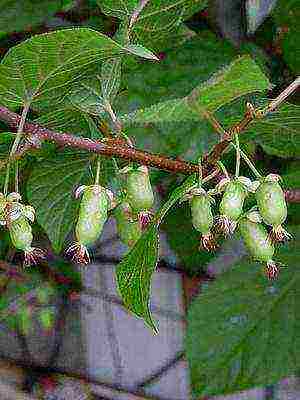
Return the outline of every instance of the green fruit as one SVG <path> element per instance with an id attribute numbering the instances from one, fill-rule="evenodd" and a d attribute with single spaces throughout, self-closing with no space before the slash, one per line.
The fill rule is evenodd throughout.
<path id="1" fill-rule="evenodd" d="M 256 192 L 256 199 L 260 214 L 264 222 L 269 225 L 276 227 L 282 224 L 285 220 L 287 216 L 287 208 L 284 193 L 278 182 L 263 181 L 265 182 L 261 183 Z"/>
<path id="2" fill-rule="evenodd" d="M 128 172 L 126 184 L 127 200 L 130 205 L 135 212 L 143 210 L 149 210 L 153 205 L 154 201 L 154 197 L 147 169 L 142 167 L 142 168 Z"/>
<path id="3" fill-rule="evenodd" d="M 104 225 L 107 219 L 107 215 L 109 206 L 109 199 L 105 188 L 97 185 L 94 185 L 85 187 L 81 200 L 78 220 L 76 226 L 75 234 L 78 241 L 81 245 L 86 246 L 93 244 L 97 240 L 101 233 Z"/>
<path id="4" fill-rule="evenodd" d="M 39 313 L 38 317 L 42 327 L 46 330 L 49 330 L 53 328 L 55 320 L 55 312 L 52 308 L 48 307 L 43 309 L 39 312 Z"/>
<path id="5" fill-rule="evenodd" d="M 239 181 L 233 180 L 226 185 L 222 200 L 219 207 L 219 211 L 221 215 L 225 215 L 231 220 L 235 221 L 242 215 L 244 201 L 247 195 L 247 192 Z"/>
<path id="6" fill-rule="evenodd" d="M 117 226 L 117 230 L 121 241 L 129 247 L 131 247 L 135 244 L 142 234 L 142 230 L 140 224 L 138 220 L 133 220 L 130 216 L 130 205 L 126 202 L 122 202 L 114 211 L 114 215 L 116 220 Z"/>
<path id="7" fill-rule="evenodd" d="M 213 215 L 211 209 L 210 198 L 205 195 L 194 195 L 191 201 L 192 222 L 195 229 L 200 232 L 204 235 L 208 234 L 213 225 Z"/>
<path id="8" fill-rule="evenodd" d="M 27 217 L 21 216 L 16 220 L 12 221 L 9 226 L 9 231 L 11 239 L 13 244 L 17 249 L 22 250 L 26 252 L 31 251 L 31 245 L 33 238 L 31 225 L 26 218 Z"/>
<path id="9" fill-rule="evenodd" d="M 253 222 L 245 218 L 240 221 L 239 226 L 240 231 L 246 247 L 252 257 L 256 260 L 263 262 L 270 262 L 274 254 L 274 247 L 268 237 L 268 233 L 262 224 Z"/>

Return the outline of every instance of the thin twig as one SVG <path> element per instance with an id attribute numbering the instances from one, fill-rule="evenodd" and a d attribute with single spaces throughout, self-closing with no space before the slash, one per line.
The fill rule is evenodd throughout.
<path id="1" fill-rule="evenodd" d="M 285 89 L 273 100 L 269 104 L 263 112 L 262 111 L 263 116 L 265 116 L 269 113 L 273 111 L 281 105 L 291 94 L 295 92 L 300 85 L 300 77 L 298 77 Z"/>

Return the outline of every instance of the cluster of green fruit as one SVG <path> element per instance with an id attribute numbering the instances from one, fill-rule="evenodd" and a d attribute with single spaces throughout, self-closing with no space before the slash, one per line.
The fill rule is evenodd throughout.
<path id="1" fill-rule="evenodd" d="M 37 264 L 39 260 L 44 259 L 46 255 L 44 251 L 38 248 L 32 247 L 33 236 L 30 222 L 33 223 L 35 218 L 35 209 L 29 205 L 25 205 L 21 203 L 21 195 L 15 191 L 5 196 L 3 193 L 0 193 L 0 225 L 5 226 L 9 232 L 11 240 L 15 248 L 24 252 L 24 265 L 29 266 L 32 264 Z"/>
<path id="2" fill-rule="evenodd" d="M 74 262 L 82 264 L 88 264 L 90 259 L 87 247 L 92 245 L 98 239 L 102 232 L 104 225 L 108 218 L 108 212 L 113 209 L 113 215 L 116 221 L 118 234 L 122 242 L 131 248 L 140 237 L 143 231 L 150 221 L 152 215 L 151 211 L 154 201 L 154 196 L 149 177 L 148 168 L 144 166 L 136 168 L 129 166 L 119 172 L 126 175 L 126 180 L 124 186 L 125 188 L 116 201 L 113 193 L 100 185 L 80 186 L 75 193 L 76 198 L 82 195 L 79 211 L 79 214 L 75 230 L 76 242 L 66 249 L 66 253 L 71 255 Z"/>
<path id="3" fill-rule="evenodd" d="M 287 208 L 283 190 L 279 184 L 280 176 L 270 173 L 267 177 L 262 177 L 258 180 L 252 181 L 248 178 L 244 177 L 226 178 L 219 183 L 216 188 L 206 192 L 199 184 L 197 188 L 192 189 L 184 197 L 182 201 L 189 200 L 191 206 L 192 222 L 195 229 L 201 233 L 201 247 L 209 251 L 216 248 L 215 238 L 220 233 L 225 236 L 229 236 L 238 228 L 249 254 L 256 260 L 266 264 L 265 271 L 269 279 L 273 279 L 277 277 L 279 271 L 278 264 L 273 259 L 275 249 L 274 245 L 278 242 L 283 242 L 292 236 L 282 227 L 282 223 L 286 220 L 287 214 Z M 247 212 L 243 211 L 244 202 L 247 196 L 252 193 L 255 195 L 257 205 L 253 207 Z M 219 215 L 214 218 L 211 205 L 215 201 L 213 195 L 223 194 L 219 207 Z M 269 233 L 263 223 L 271 228 Z"/>
<path id="4" fill-rule="evenodd" d="M 187 193 L 182 197 L 181 202 L 189 199 L 191 207 L 192 222 L 195 229 L 201 233 L 201 247 L 208 251 L 216 249 L 216 235 L 223 234 L 228 237 L 238 228 L 250 255 L 255 259 L 266 264 L 265 270 L 268 277 L 272 279 L 276 278 L 279 271 L 278 264 L 273 259 L 276 242 L 282 242 L 291 237 L 282 226 L 287 216 L 287 210 L 284 193 L 279 183 L 280 177 L 274 174 L 270 174 L 253 181 L 246 177 L 239 176 L 222 179 L 214 189 L 206 191 L 202 188 L 201 180 Z M 135 167 L 127 166 L 120 171 L 126 177 L 123 189 L 116 199 L 112 192 L 98 184 L 87 186 L 80 186 L 75 193 L 76 198 L 82 195 L 75 231 L 76 242 L 67 249 L 66 253 L 71 255 L 74 262 L 82 264 L 88 264 L 90 259 L 87 247 L 95 243 L 101 234 L 110 209 L 116 221 L 118 233 L 122 242 L 131 247 L 135 244 L 150 221 L 152 216 L 151 209 L 154 202 L 154 196 L 149 177 L 148 168 L 144 166 Z M 35 209 L 31 206 L 22 204 L 20 194 L 14 192 L 5 196 L 0 193 L 0 224 L 8 228 L 12 242 L 16 248 L 24 252 L 24 265 L 35 264 L 45 257 L 45 251 L 31 246 L 33 238 L 31 224 L 35 217 Z M 252 192 L 255 196 L 257 205 L 247 212 L 243 211 L 245 198 Z M 213 216 L 212 205 L 215 201 L 214 196 L 222 194 L 218 216 Z M 263 223 L 272 228 L 269 233 Z"/>

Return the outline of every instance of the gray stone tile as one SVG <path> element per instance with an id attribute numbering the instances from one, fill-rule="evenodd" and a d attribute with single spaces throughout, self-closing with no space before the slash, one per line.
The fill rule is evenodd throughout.
<path id="1" fill-rule="evenodd" d="M 145 389 L 145 393 L 150 395 L 154 395 L 158 396 L 163 399 L 182 400 L 186 400 L 190 398 L 190 391 L 189 380 L 188 367 L 186 361 L 179 361 L 175 366 L 171 368 L 156 382 L 150 385 Z"/>
<path id="2" fill-rule="evenodd" d="M 83 308 L 81 316 L 82 324 L 82 335 L 85 346 L 85 359 L 88 375 L 96 379 L 99 379 L 104 382 L 113 382 L 115 375 L 113 360 L 105 317 L 104 302 L 99 298 L 83 295 L 81 297 L 83 301 L 91 307 L 91 310 L 88 314 Z"/>
<path id="3" fill-rule="evenodd" d="M 155 312 L 155 307 L 158 307 L 166 311 L 177 313 L 183 317 L 184 313 L 182 280 L 180 274 L 162 270 L 158 270 L 153 273 L 151 292 L 150 305 Z M 83 273 L 83 278 L 85 287 L 101 293 L 101 281 L 105 280 L 108 294 L 116 296 L 120 299 L 115 278 L 115 266 L 110 264 L 91 264 Z"/>
<path id="4" fill-rule="evenodd" d="M 157 323 L 159 330 L 159 335 L 154 336 L 151 330 L 144 324 L 143 320 L 136 318 L 118 306 L 113 306 L 114 310 L 114 325 L 118 343 L 122 359 L 123 372 L 122 377 L 122 383 L 134 388 L 137 383 L 141 381 L 144 377 L 149 375 L 158 368 L 175 355 L 178 351 L 182 350 L 184 333 L 181 325 L 177 322 L 160 317 L 159 320 L 157 315 L 153 315 L 154 319 Z"/>
<path id="5" fill-rule="evenodd" d="M 300 398 L 300 378 L 295 377 L 291 377 L 288 379 L 286 379 L 277 385 L 276 389 L 275 399 L 273 400 L 299 400 Z"/>
<path id="6" fill-rule="evenodd" d="M 113 326 L 109 328 L 107 317 L 105 314 L 104 301 L 98 298 L 90 297 L 91 305 L 93 309 L 92 313 L 84 314 L 83 319 L 84 335 L 86 342 L 87 362 L 89 374 L 100 381 L 122 384 L 128 387 L 134 388 L 136 384 L 156 370 L 175 355 L 178 351 L 182 350 L 183 342 L 183 330 L 180 323 L 153 315 L 157 322 L 160 331 L 159 335 L 154 336 L 151 330 L 146 326 L 142 320 L 135 317 L 127 312 L 121 306 L 111 304 L 112 318 Z M 84 296 L 84 300 L 87 301 L 89 296 Z M 115 335 L 113 341 L 111 335 Z M 115 359 L 119 356 L 119 360 Z"/>

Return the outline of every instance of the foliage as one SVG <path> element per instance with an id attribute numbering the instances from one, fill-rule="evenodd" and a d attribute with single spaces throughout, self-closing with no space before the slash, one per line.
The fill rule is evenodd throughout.
<path id="1" fill-rule="evenodd" d="M 297 244 L 293 242 L 283 247 L 280 252 L 280 257 L 289 267 L 284 270 L 278 280 L 273 283 L 266 281 L 259 273 L 255 264 L 244 260 L 236 265 L 215 282 L 209 285 L 191 305 L 188 316 L 188 330 L 186 340 L 187 354 L 191 368 L 191 377 L 195 396 L 211 396 L 230 393 L 247 389 L 256 386 L 275 383 L 285 377 L 295 374 L 299 369 L 299 363 L 297 359 L 300 344 L 296 333 L 299 328 L 297 305 L 300 300 L 297 265 L 299 261 L 299 253 L 297 249 Z M 292 230 L 299 238 L 299 228 Z"/>

